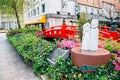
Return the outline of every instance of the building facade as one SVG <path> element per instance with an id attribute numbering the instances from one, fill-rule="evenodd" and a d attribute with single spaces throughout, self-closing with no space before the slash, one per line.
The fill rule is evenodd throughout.
<path id="1" fill-rule="evenodd" d="M 46 17 L 46 21 L 44 26 L 47 27 L 55 26 L 63 24 L 62 23 L 63 18 L 66 18 L 66 23 L 71 25 L 71 22 L 69 22 L 73 19 L 76 19 L 75 14 L 74 16 L 75 10 L 75 5 L 76 1 L 74 0 L 28 0 L 28 4 L 26 8 L 25 10 L 24 8 L 24 23 L 27 24 L 35 24 L 40 23 L 38 24 L 42 25 L 42 23 L 41 19 L 44 14 Z"/>
<path id="2" fill-rule="evenodd" d="M 66 23 L 70 25 L 71 25 L 71 20 L 76 20 L 76 15 L 79 13 L 86 12 L 88 15 L 88 19 L 92 19 L 96 18 L 100 21 L 103 22 L 107 22 L 111 20 L 111 18 L 114 19 L 117 17 L 119 12 L 120 12 L 119 7 L 120 9 L 120 6 L 117 5 L 120 5 L 120 0 L 27 0 L 27 4 L 28 3 L 25 9 L 24 10 L 24 22 L 26 25 L 33 24 L 39 24 L 40 26 L 44 24 L 45 27 L 48 27 L 60 25 L 62 24 L 62 19 L 65 18 L 66 18 Z M 44 14 L 46 17 L 46 21 L 40 21 L 43 19 L 41 19 Z"/>
<path id="3" fill-rule="evenodd" d="M 81 13 L 82 12 L 86 12 L 86 13 L 95 15 L 102 16 L 106 19 L 110 19 L 112 17 L 114 19 L 118 16 L 118 12 L 120 12 L 120 6 L 119 8 L 120 4 L 120 0 L 77 0 L 79 5 L 78 8 L 79 6 L 79 12 Z"/>
<path id="4" fill-rule="evenodd" d="M 1 10 L 0 13 L 0 30 L 2 28 L 1 23 Z"/>
<path id="5" fill-rule="evenodd" d="M 18 28 L 18 25 L 15 17 L 14 16 L 10 16 L 2 12 L 0 12 L 0 28 L 7 29 L 13 29 Z"/>

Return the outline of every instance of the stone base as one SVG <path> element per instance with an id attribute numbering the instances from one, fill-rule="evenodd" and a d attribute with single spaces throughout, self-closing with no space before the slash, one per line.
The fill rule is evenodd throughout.
<path id="1" fill-rule="evenodd" d="M 109 51 L 105 49 L 99 48 L 98 51 L 94 52 L 95 51 L 84 51 L 80 49 L 82 48 L 78 47 L 74 47 L 76 48 L 72 48 L 71 51 L 71 60 L 73 61 L 74 65 L 79 67 L 80 68 L 84 66 L 84 65 L 95 66 L 107 65 L 109 58 L 110 60 L 111 55 Z"/>

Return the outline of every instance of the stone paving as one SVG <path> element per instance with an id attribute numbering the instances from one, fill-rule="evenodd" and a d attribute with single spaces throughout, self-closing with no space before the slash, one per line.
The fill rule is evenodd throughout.
<path id="1" fill-rule="evenodd" d="M 40 80 L 34 73 L 31 67 L 30 67 L 26 64 L 24 62 L 16 51 L 9 42 L 6 37 L 6 34 L 4 33 L 0 33 L 0 80 Z"/>

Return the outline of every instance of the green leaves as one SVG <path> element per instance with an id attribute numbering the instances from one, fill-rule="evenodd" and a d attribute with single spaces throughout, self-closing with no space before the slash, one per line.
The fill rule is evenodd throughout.
<path id="1" fill-rule="evenodd" d="M 83 14 L 82 12 L 78 21 L 79 25 L 79 27 L 78 25 L 79 29 L 82 29 L 83 25 L 87 22 L 88 22 L 88 16 L 84 11 Z"/>
<path id="2" fill-rule="evenodd" d="M 106 66 L 103 65 L 98 68 L 94 73 L 83 73 L 80 71 L 82 70 L 75 66 L 74 66 L 70 58 L 66 59 L 62 58 L 59 58 L 58 63 L 56 66 L 53 66 L 49 65 L 46 59 L 56 47 L 55 43 L 50 42 L 42 38 L 38 38 L 36 34 L 36 30 L 37 31 L 35 28 L 32 32 L 32 29 L 20 29 L 20 32 L 16 34 L 12 34 L 14 33 L 14 31 L 7 35 L 9 40 L 14 46 L 18 52 L 19 53 L 24 57 L 24 59 L 27 63 L 31 63 L 32 61 L 32 66 L 34 71 L 39 74 L 45 74 L 50 78 L 53 80 L 120 80 L 120 71 L 118 71 L 114 70 L 114 65 L 112 64 L 112 60 L 109 60 L 108 65 Z M 117 46 L 116 47 L 116 49 L 118 49 Z M 109 47 L 107 48 L 106 46 L 107 50 Z M 109 46 L 108 43 L 107 45 Z M 117 45 L 119 44 L 115 44 Z"/>
<path id="3" fill-rule="evenodd" d="M 42 39 L 39 39 L 37 43 L 38 44 L 37 47 L 38 54 L 34 57 L 35 64 L 33 66 L 34 71 L 40 74 L 42 74 L 46 72 L 47 72 L 48 64 L 46 58 L 47 60 L 47 58 L 54 49 L 55 49 L 56 45 L 55 44 Z"/>
<path id="4" fill-rule="evenodd" d="M 0 0 L 0 11 L 3 13 L 0 15 L 4 16 L 4 15 L 8 17 L 6 18 L 10 17 L 8 18 L 13 19 L 13 18 L 17 19 L 18 27 L 21 28 L 21 23 L 23 20 L 23 10 L 24 12 L 23 8 L 24 10 L 23 5 L 24 0 Z M 25 0 L 25 1 L 26 1 L 27 0 Z"/>
<path id="5" fill-rule="evenodd" d="M 34 71 L 40 74 L 41 74 L 45 73 L 48 66 L 48 64 L 46 60 L 46 59 L 50 54 L 56 47 L 56 45 L 54 43 L 50 42 L 48 42 L 48 41 L 41 38 L 38 38 L 36 32 L 37 34 L 37 31 L 41 30 L 37 28 L 22 28 L 24 29 L 20 29 L 10 30 L 7 35 L 9 40 L 14 46 L 18 52 L 18 53 L 22 55 L 25 61 L 25 62 L 30 64 L 30 62 L 32 62 Z M 15 33 L 18 32 L 17 34 Z"/>

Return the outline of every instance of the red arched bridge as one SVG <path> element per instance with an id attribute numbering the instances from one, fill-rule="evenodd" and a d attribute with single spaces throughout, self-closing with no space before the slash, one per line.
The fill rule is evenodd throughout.
<path id="1" fill-rule="evenodd" d="M 100 26 L 99 35 L 99 36 L 103 38 L 103 39 L 106 38 L 112 39 L 117 41 L 120 42 L 120 33 L 116 31 L 111 31 L 110 32 L 109 27 L 105 26 Z"/>
<path id="2" fill-rule="evenodd" d="M 78 32 L 78 28 L 76 26 L 70 25 L 66 25 L 64 22 L 63 24 L 59 26 L 55 26 L 47 28 L 44 28 L 44 37 L 47 38 L 52 38 L 56 37 L 61 38 L 67 38 L 68 39 L 76 37 L 75 36 Z M 103 39 L 107 38 L 115 40 L 119 42 L 120 42 L 120 33 L 116 31 L 110 31 L 108 27 L 104 26 L 100 26 L 99 35 L 99 37 L 103 37 L 101 38 Z"/>
<path id="3" fill-rule="evenodd" d="M 63 38 L 70 38 L 68 39 L 73 38 L 74 38 L 78 31 L 78 28 L 76 26 L 70 25 L 66 25 L 64 22 L 63 24 L 59 26 L 55 26 L 47 28 L 44 28 L 44 37 L 47 38 L 52 38 L 56 37 Z"/>

